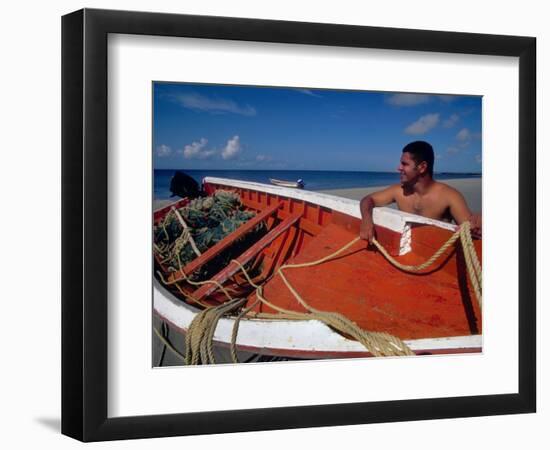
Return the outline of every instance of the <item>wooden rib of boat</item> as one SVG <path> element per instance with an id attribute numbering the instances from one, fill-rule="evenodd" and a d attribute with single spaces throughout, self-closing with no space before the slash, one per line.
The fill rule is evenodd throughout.
<path id="1" fill-rule="evenodd" d="M 282 187 L 293 188 L 301 189 L 305 186 L 302 180 L 292 181 L 281 180 L 272 178 L 270 178 L 270 182 L 274 185 Z"/>
<path id="2" fill-rule="evenodd" d="M 318 310 L 341 313 L 363 329 L 376 332 L 385 332 L 401 338 L 416 354 L 466 353 L 482 351 L 482 315 L 468 278 L 462 250 L 459 243 L 449 249 L 433 268 L 419 275 L 399 270 L 385 259 L 383 255 L 360 240 L 336 258 L 315 266 L 284 272 L 287 278 L 308 304 Z M 219 190 L 230 190 L 239 194 L 245 207 L 256 212 L 256 216 L 183 268 L 184 273 L 190 274 L 242 237 L 262 220 L 267 224 L 267 233 L 236 258 L 242 265 L 248 263 L 261 269 L 254 282 L 263 286 L 264 297 L 278 307 L 298 312 L 306 312 L 286 286 L 276 270 L 284 264 L 314 261 L 332 253 L 357 237 L 360 224 L 359 202 L 329 195 L 256 183 L 216 178 L 204 178 L 204 190 L 210 195 Z M 240 351 L 294 358 L 334 358 L 371 356 L 364 346 L 315 320 L 262 319 L 244 318 L 240 323 L 236 344 Z M 374 221 L 378 241 L 403 264 L 418 264 L 428 259 L 457 230 L 455 225 L 402 212 L 389 208 L 374 208 Z M 184 334 L 201 307 L 187 300 L 171 285 L 165 285 L 157 277 L 154 281 L 154 312 L 164 320 Z M 247 283 L 236 263 L 231 263 L 213 277 L 240 298 L 246 298 L 246 307 L 252 306 L 257 299 L 255 289 Z M 195 299 L 209 305 L 217 305 L 224 301 L 223 295 L 211 284 L 198 287 L 182 282 L 181 286 Z M 214 342 L 221 346 L 229 346 L 235 318 L 225 317 L 220 320 L 214 333 Z M 180 207 L 186 204 L 187 198 L 154 212 L 154 222 L 160 222 L 173 206 Z M 261 303 L 250 310 L 257 313 L 276 313 L 273 309 Z M 166 273 L 168 282 L 182 278 L 179 272 Z M 481 240 L 474 240 L 475 250 L 481 262 Z M 157 259 L 156 268 L 162 272 L 162 264 Z"/>

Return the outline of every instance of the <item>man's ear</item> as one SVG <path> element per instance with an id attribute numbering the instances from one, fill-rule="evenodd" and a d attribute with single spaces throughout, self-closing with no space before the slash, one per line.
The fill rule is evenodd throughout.
<path id="1" fill-rule="evenodd" d="M 423 161 L 417 165 L 418 170 L 420 174 L 423 174 L 427 172 L 427 162 L 425 161 Z"/>

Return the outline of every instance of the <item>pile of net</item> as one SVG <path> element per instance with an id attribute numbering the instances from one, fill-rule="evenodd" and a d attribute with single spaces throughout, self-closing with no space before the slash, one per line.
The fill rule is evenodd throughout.
<path id="1" fill-rule="evenodd" d="M 244 210 L 239 194 L 229 191 L 218 190 L 213 196 L 197 198 L 175 212 L 171 211 L 165 216 L 164 220 L 154 227 L 154 246 L 157 254 L 168 271 L 178 270 L 183 267 L 197 257 L 189 238 L 191 236 L 198 250 L 202 253 L 220 241 L 250 219 L 255 216 L 254 212 Z M 266 233 L 266 224 L 262 221 L 254 229 L 232 244 L 226 251 L 222 252 L 191 276 L 196 281 L 200 281 L 211 277 Z M 189 229 L 184 228 L 177 213 L 181 216 Z"/>

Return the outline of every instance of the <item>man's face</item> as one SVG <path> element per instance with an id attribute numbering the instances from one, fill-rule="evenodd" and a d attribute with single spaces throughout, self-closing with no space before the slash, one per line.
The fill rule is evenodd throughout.
<path id="1" fill-rule="evenodd" d="M 397 169 L 400 174 L 400 181 L 402 185 L 412 185 L 416 182 L 423 171 L 424 162 L 419 165 L 415 162 L 410 153 L 406 152 L 403 152 L 400 161 L 400 163 Z"/>

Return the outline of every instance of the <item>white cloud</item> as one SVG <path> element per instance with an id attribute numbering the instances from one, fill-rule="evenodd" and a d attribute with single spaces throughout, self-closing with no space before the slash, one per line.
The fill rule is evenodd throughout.
<path id="1" fill-rule="evenodd" d="M 481 154 L 477 154 L 476 156 L 475 154 L 475 159 L 478 164 L 481 164 L 482 162 L 482 158 Z"/>
<path id="2" fill-rule="evenodd" d="M 416 121 L 408 126 L 405 130 L 405 133 L 414 135 L 418 135 L 425 134 L 437 125 L 439 121 L 439 113 L 434 113 L 432 114 L 428 114 L 421 117 Z"/>
<path id="3" fill-rule="evenodd" d="M 450 154 L 455 154 L 460 152 L 460 149 L 456 147 L 451 147 L 447 148 L 447 153 Z"/>
<path id="4" fill-rule="evenodd" d="M 467 128 L 463 128 L 457 133 L 456 138 L 459 141 L 464 142 L 469 141 L 471 140 L 473 136 L 472 134 Z"/>
<path id="5" fill-rule="evenodd" d="M 256 109 L 249 105 L 242 106 L 231 100 L 219 98 L 211 98 L 195 93 L 186 93 L 188 94 L 175 95 L 171 97 L 182 106 L 189 109 L 217 113 L 232 113 L 247 116 L 254 116 L 257 114 Z"/>
<path id="6" fill-rule="evenodd" d="M 451 128 L 455 126 L 458 122 L 460 120 L 460 116 L 457 114 L 453 114 L 443 122 L 443 127 L 447 128 Z"/>
<path id="7" fill-rule="evenodd" d="M 256 161 L 259 162 L 267 162 L 272 160 L 272 157 L 268 155 L 260 154 L 259 153 L 256 157 Z"/>
<path id="8" fill-rule="evenodd" d="M 166 157 L 170 155 L 171 155 L 172 151 L 171 147 L 170 147 L 166 145 L 162 144 L 163 145 L 159 145 L 156 149 L 156 153 L 158 157 Z"/>
<path id="9" fill-rule="evenodd" d="M 421 104 L 428 103 L 431 99 L 431 95 L 419 94 L 394 94 L 386 98 L 386 102 L 392 105 L 397 106 L 413 106 Z"/>
<path id="10" fill-rule="evenodd" d="M 209 150 L 205 149 L 208 142 L 208 140 L 202 137 L 199 142 L 194 142 L 185 146 L 180 152 L 183 153 L 184 158 L 189 159 L 207 159 L 214 155 L 217 152 L 214 150 Z"/>
<path id="11" fill-rule="evenodd" d="M 309 96 L 320 98 L 322 98 L 323 97 L 319 94 L 310 90 L 311 89 L 296 89 L 296 91 Z"/>
<path id="12" fill-rule="evenodd" d="M 233 159 L 237 157 L 241 150 L 240 138 L 236 134 L 233 138 L 229 139 L 224 149 L 221 150 L 221 155 L 224 160 Z"/>
<path id="13" fill-rule="evenodd" d="M 456 137 L 457 145 L 462 148 L 466 148 L 470 146 L 471 142 L 481 138 L 481 133 L 473 133 L 467 128 L 463 128 L 457 133 Z"/>

